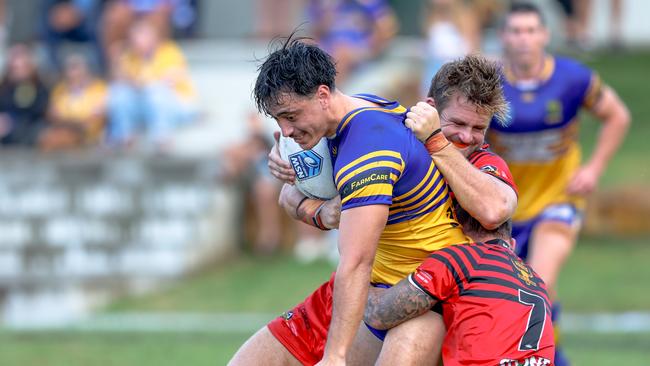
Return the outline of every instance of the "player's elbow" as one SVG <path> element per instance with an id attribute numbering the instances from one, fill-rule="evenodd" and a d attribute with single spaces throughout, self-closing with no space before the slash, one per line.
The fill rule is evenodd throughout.
<path id="1" fill-rule="evenodd" d="M 605 93 L 603 105 L 604 103 L 603 111 L 601 113 L 603 121 L 607 123 L 611 123 L 615 125 L 620 129 L 627 129 L 631 120 L 630 112 L 626 105 L 612 89 L 608 89 Z"/>
<path id="2" fill-rule="evenodd" d="M 489 230 L 494 230 L 510 218 L 513 212 L 505 203 L 501 205 L 495 206 L 490 210 L 489 209 L 481 222 L 482 226 Z"/>
<path id="3" fill-rule="evenodd" d="M 619 118 L 618 118 L 620 126 L 626 130 L 629 126 L 631 122 L 631 117 L 629 109 L 622 103 L 621 104 L 619 114 Z"/>
<path id="4" fill-rule="evenodd" d="M 476 212 L 473 216 L 485 229 L 492 230 L 497 228 L 511 217 L 516 207 L 516 198 L 514 204 L 507 198 L 497 200 L 487 200 L 481 209 Z"/>

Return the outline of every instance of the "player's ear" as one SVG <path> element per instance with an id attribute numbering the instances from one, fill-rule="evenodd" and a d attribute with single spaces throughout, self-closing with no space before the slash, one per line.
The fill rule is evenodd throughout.
<path id="1" fill-rule="evenodd" d="M 327 109 L 329 106 L 331 92 L 329 87 L 325 85 L 320 85 L 317 90 L 316 93 L 316 97 L 321 105 L 322 109 Z"/>
<path id="2" fill-rule="evenodd" d="M 434 99 L 431 97 L 427 97 L 426 99 L 426 103 L 427 103 L 435 108 L 436 108 L 436 104 Z"/>

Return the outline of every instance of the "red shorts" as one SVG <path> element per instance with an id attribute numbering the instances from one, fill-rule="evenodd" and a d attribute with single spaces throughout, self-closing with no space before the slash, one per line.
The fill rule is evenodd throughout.
<path id="1" fill-rule="evenodd" d="M 330 280 L 322 285 L 301 303 L 269 323 L 268 328 L 273 335 L 304 365 L 314 365 L 322 359 L 327 338 L 328 329 L 331 321 L 334 279 L 333 273 Z"/>

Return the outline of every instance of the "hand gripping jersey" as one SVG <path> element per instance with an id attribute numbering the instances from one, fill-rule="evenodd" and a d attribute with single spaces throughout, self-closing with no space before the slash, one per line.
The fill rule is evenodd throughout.
<path id="1" fill-rule="evenodd" d="M 467 158 L 469 162 L 482 172 L 493 176 L 502 181 L 509 186 L 518 194 L 518 188 L 507 164 L 500 156 L 488 150 L 490 145 L 484 144 L 481 148 L 471 153 Z"/>
<path id="2" fill-rule="evenodd" d="M 447 247 L 433 253 L 408 279 L 411 283 L 442 303 L 443 317 L 447 331 L 443 344 L 442 355 L 445 366 L 464 365 L 486 366 L 505 365 L 552 365 L 555 348 L 550 304 L 544 283 L 532 269 L 521 261 L 508 246 L 506 242 L 497 239 L 483 243 L 473 243 Z"/>
<path id="3" fill-rule="evenodd" d="M 520 190 L 518 207 L 513 217 L 513 221 L 525 221 L 537 216 L 544 208 L 552 204 L 563 203 L 570 203 L 579 208 L 584 207 L 584 200 L 576 196 L 569 196 L 566 192 L 567 184 L 580 164 L 581 154 L 577 140 L 578 136 L 578 113 L 582 106 L 592 107 L 601 93 L 601 84 L 599 76 L 584 66 L 570 59 L 549 56 L 546 60 L 542 79 L 539 83 L 527 84 L 517 83 L 507 70 L 502 78 L 504 93 L 511 106 L 512 121 L 505 127 L 493 121 L 488 132 L 488 139 L 494 151 L 507 161 L 516 182 Z"/>
<path id="4" fill-rule="evenodd" d="M 368 205 L 389 205 L 389 218 L 380 238 L 371 277 L 372 282 L 394 284 L 414 270 L 431 252 L 450 245 L 469 242 L 454 219 L 448 187 L 423 145 L 403 124 L 406 109 L 395 102 L 370 95 L 358 95 L 357 97 L 376 103 L 378 107 L 359 108 L 350 112 L 342 119 L 333 138 L 329 141 L 334 171 L 334 179 L 342 201 L 342 210 Z"/>

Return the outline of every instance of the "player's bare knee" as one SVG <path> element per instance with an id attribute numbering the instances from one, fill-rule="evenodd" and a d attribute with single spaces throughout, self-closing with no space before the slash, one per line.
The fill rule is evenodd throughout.
<path id="1" fill-rule="evenodd" d="M 266 326 L 265 326 L 248 339 L 235 354 L 228 364 L 228 366 L 255 366 L 264 365 L 291 366 L 300 364 L 278 340 L 274 337 Z"/>

